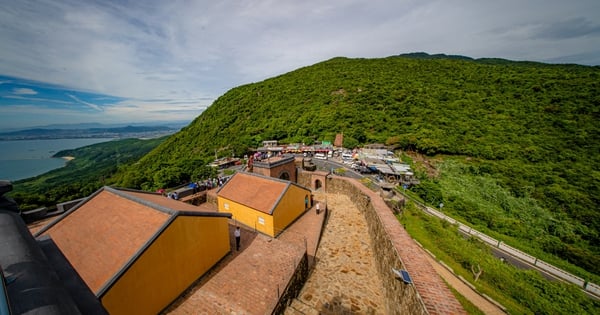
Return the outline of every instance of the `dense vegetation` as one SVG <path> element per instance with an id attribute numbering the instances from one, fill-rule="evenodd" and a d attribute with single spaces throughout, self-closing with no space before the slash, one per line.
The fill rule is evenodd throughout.
<path id="1" fill-rule="evenodd" d="M 382 142 L 400 149 L 429 155 L 460 156 L 469 157 L 453 167 L 452 176 L 432 177 L 421 173 L 422 185 L 415 187 L 424 200 L 434 205 L 444 202 L 447 209 L 477 227 L 509 235 L 518 243 L 529 244 L 600 275 L 600 214 L 598 210 L 600 191 L 600 68 L 574 65 L 557 65 L 489 59 L 481 60 L 428 58 L 420 58 L 392 57 L 381 59 L 355 59 L 337 58 L 260 82 L 234 88 L 222 96 L 190 125 L 168 139 L 117 179 L 120 185 L 135 188 L 154 189 L 198 176 L 196 169 L 216 156 L 242 155 L 265 140 L 312 143 L 318 140 L 333 140 L 336 133 L 344 133 L 344 146 L 350 148 L 367 143 Z M 488 180 L 505 189 L 505 196 L 490 196 L 485 206 L 470 197 L 470 191 L 460 186 L 462 177 Z"/>
<path id="2" fill-rule="evenodd" d="M 588 271 L 598 275 L 598 243 L 591 242 L 587 237 L 599 231 L 591 229 L 588 222 L 578 222 L 568 217 L 566 213 L 547 207 L 531 195 L 517 196 L 501 184 L 503 180 L 507 180 L 501 172 L 492 173 L 480 172 L 481 163 L 470 161 L 462 157 L 446 157 L 436 163 L 440 175 L 434 179 L 426 180 L 418 187 L 413 188 L 413 192 L 418 194 L 433 205 L 445 204 L 442 211 L 463 222 L 467 222 L 485 233 L 528 252 L 528 253 L 596 283 L 600 283 L 600 278 L 568 263 L 575 263 Z M 562 257 L 564 261 L 557 260 L 556 257 Z M 583 249 L 591 249 L 590 253 Z"/>
<path id="3" fill-rule="evenodd" d="M 455 272 L 475 285 L 477 290 L 491 297 L 507 308 L 509 314 L 598 314 L 600 303 L 596 300 L 588 298 L 580 289 L 573 285 L 558 281 L 547 281 L 538 272 L 529 270 L 521 270 L 509 264 L 505 263 L 493 256 L 488 246 L 474 238 L 465 239 L 462 235 L 458 233 L 458 229 L 447 222 L 424 214 L 410 202 L 400 218 L 405 227 L 410 234 L 441 260 L 452 268 Z M 476 282 L 474 276 L 471 269 L 474 265 L 475 271 L 479 267 L 483 272 Z"/>
<path id="4" fill-rule="evenodd" d="M 58 203 L 72 200 L 88 196 L 104 185 L 110 184 L 111 176 L 124 166 L 138 160 L 165 140 L 164 137 L 148 140 L 130 139 L 109 141 L 71 150 L 66 150 L 56 153 L 53 157 L 75 157 L 65 167 L 57 169 L 36 177 L 15 182 L 14 191 L 10 194 L 17 202 L 22 211 L 43 207 L 52 207 Z"/>
<path id="5" fill-rule="evenodd" d="M 66 167 L 26 182 L 16 182 L 13 198 L 31 208 L 85 196 L 104 184 L 151 190 L 205 177 L 212 172 L 205 164 L 216 157 L 245 154 L 265 140 L 312 143 L 319 140 L 333 140 L 336 133 L 344 133 L 344 146 L 348 148 L 375 142 L 385 143 L 401 151 L 414 153 L 402 157 L 413 164 L 421 181 L 410 193 L 435 206 L 444 203 L 443 211 L 498 239 L 596 283 L 600 283 L 600 207 L 600 68 L 574 65 L 556 65 L 488 59 L 482 60 L 454 57 L 414 55 L 381 59 L 355 59 L 337 58 L 260 82 L 234 88 L 222 96 L 190 125 L 163 141 L 124 143 L 115 147 L 88 148 L 89 159 L 78 151 L 60 153 L 77 157 Z M 453 229 L 409 212 L 405 222 L 410 232 L 428 236 L 421 241 L 459 270 L 475 262 L 472 257 L 481 257 L 479 261 L 485 271 L 478 285 L 483 292 L 494 297 L 493 290 L 507 291 L 507 296 L 497 298 L 514 313 L 555 313 L 554 308 L 561 311 L 592 312 L 599 307 L 582 300 L 572 287 L 545 283 L 532 273 L 517 271 L 487 256 L 485 249 L 475 242 L 461 243 Z"/>

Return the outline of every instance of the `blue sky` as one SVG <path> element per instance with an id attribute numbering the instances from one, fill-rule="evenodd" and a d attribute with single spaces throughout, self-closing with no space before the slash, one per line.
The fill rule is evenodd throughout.
<path id="1" fill-rule="evenodd" d="M 410 0 L 358 0 L 300 1 L 284 0 L 158 1 L 21 0 L 17 1 L 0 0 L 0 129 L 69 122 L 80 123 L 90 122 L 113 123 L 165 120 L 192 120 L 223 93 L 236 86 L 261 80 L 338 56 L 375 58 L 411 52 L 458 54 L 476 58 L 489 57 L 557 63 L 575 63 L 600 66 L 600 0 L 536 0 L 518 1 L 456 0 L 450 1 Z"/>

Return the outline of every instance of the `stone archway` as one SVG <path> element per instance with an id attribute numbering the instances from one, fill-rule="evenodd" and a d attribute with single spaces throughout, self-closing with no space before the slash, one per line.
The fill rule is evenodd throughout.
<path id="1" fill-rule="evenodd" d="M 279 179 L 286 180 L 290 181 L 290 175 L 287 171 L 283 171 L 279 176 Z"/>
<path id="2" fill-rule="evenodd" d="M 318 190 L 322 187 L 322 183 L 320 179 L 316 179 L 314 184 L 315 190 Z"/>

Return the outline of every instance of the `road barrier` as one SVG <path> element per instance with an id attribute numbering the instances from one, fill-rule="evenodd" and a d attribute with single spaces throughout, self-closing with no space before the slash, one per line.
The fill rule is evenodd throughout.
<path id="1" fill-rule="evenodd" d="M 457 225 L 459 230 L 463 233 L 477 237 L 484 242 L 489 245 L 497 248 L 512 256 L 528 263 L 562 280 L 575 284 L 587 292 L 597 297 L 600 297 L 600 286 L 586 281 L 582 278 L 574 275 L 515 248 L 505 244 L 501 241 L 497 240 L 462 223 L 454 219 L 431 207 L 429 207 L 413 199 L 402 192 L 399 192 L 406 198 L 411 200 L 426 213 L 439 218 L 440 219 L 445 220 L 454 225 Z"/>
<path id="2" fill-rule="evenodd" d="M 503 242 L 499 242 L 498 248 L 513 256 L 518 258 L 533 265 L 535 265 L 537 261 L 537 258 L 505 244 Z"/>
<path id="3" fill-rule="evenodd" d="M 596 295 L 596 296 L 600 296 L 600 286 L 597 285 L 593 283 L 586 283 L 585 291 L 586 289 L 586 291 Z"/>

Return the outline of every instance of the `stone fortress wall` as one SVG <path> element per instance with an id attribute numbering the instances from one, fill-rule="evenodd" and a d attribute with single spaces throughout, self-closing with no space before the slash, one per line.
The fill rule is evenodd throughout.
<path id="1" fill-rule="evenodd" d="M 328 194 L 342 194 L 347 196 L 364 215 L 369 227 L 369 232 L 379 271 L 386 297 L 386 314 L 466 314 L 463 308 L 440 277 L 429 263 L 423 251 L 404 229 L 391 210 L 377 193 L 370 190 L 357 180 L 330 175 L 325 177 L 326 182 L 321 184 Z M 315 189 L 315 181 L 323 181 L 323 176 L 313 176 L 313 173 L 298 171 L 298 184 Z M 406 270 L 412 279 L 412 283 L 406 283 L 395 274 L 394 270 Z"/>

